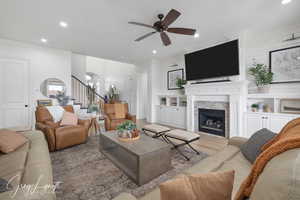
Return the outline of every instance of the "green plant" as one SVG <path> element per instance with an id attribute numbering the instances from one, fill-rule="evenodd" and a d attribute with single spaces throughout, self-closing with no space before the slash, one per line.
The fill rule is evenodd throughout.
<path id="1" fill-rule="evenodd" d="M 118 125 L 116 129 L 119 131 L 131 131 L 136 129 L 137 128 L 135 123 L 131 121 L 128 120 Z"/>
<path id="2" fill-rule="evenodd" d="M 88 105 L 88 108 L 87 113 L 91 113 L 95 112 L 98 113 L 99 111 L 99 105 L 97 104 L 92 104 Z"/>
<path id="3" fill-rule="evenodd" d="M 179 78 L 177 78 L 176 82 L 176 86 L 179 88 L 183 88 L 183 86 L 188 82 L 186 80 Z"/>
<path id="4" fill-rule="evenodd" d="M 111 85 L 109 89 L 108 96 L 110 101 L 118 101 L 119 99 L 119 94 L 117 88 L 113 85 Z"/>
<path id="5" fill-rule="evenodd" d="M 254 108 L 258 108 L 260 106 L 257 104 L 252 104 L 251 107 Z"/>
<path id="6" fill-rule="evenodd" d="M 250 75 L 252 75 L 254 77 L 256 85 L 258 86 L 262 86 L 267 85 L 271 83 L 272 83 L 274 74 L 270 71 L 269 70 L 267 66 L 263 64 L 254 64 L 249 70 Z"/>

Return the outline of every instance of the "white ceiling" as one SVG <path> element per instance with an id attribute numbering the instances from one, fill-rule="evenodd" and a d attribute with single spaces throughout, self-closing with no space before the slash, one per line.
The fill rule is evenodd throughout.
<path id="1" fill-rule="evenodd" d="M 183 52 L 189 49 L 200 48 L 211 43 L 215 43 L 237 34 L 243 30 L 251 28 L 264 26 L 273 27 L 285 24 L 299 23 L 300 15 L 300 1 L 296 0 L 285 6 L 281 5 L 281 0 L 157 0 L 71 0 L 0 0 L 0 37 L 63 49 L 87 55 L 126 62 L 133 63 L 156 57 L 165 57 Z M 199 39 L 188 36 L 169 34 L 173 44 L 167 47 L 163 46 L 158 34 L 139 42 L 133 42 L 136 38 L 153 30 L 131 25 L 127 21 L 134 21 L 152 24 L 157 20 L 156 15 L 160 13 L 166 14 L 172 8 L 179 10 L 183 14 L 172 26 L 181 27 L 196 28 L 200 35 Z M 57 25 L 61 20 L 68 22 L 69 26 L 66 30 Z M 41 44 L 40 40 L 43 36 L 48 39 L 48 44 Z M 157 50 L 157 55 L 152 55 L 153 48 Z"/>

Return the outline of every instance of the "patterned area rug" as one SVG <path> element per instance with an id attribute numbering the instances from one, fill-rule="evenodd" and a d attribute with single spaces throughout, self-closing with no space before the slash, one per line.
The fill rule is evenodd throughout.
<path id="1" fill-rule="evenodd" d="M 185 169 L 190 167 L 201 160 L 208 156 L 204 153 L 197 155 L 192 151 L 189 148 L 181 147 L 185 154 L 192 158 L 188 162 L 174 150 L 172 153 L 172 169 L 166 173 L 158 177 L 145 185 L 139 187 L 124 174 L 98 150 L 98 137 L 90 137 L 86 144 L 79 145 L 63 150 L 51 153 L 51 156 L 53 167 L 54 182 L 62 182 L 57 191 L 57 200 L 110 200 L 122 192 L 127 192 L 132 194 L 137 197 L 140 197 L 154 189 L 159 184 L 181 173 Z"/>

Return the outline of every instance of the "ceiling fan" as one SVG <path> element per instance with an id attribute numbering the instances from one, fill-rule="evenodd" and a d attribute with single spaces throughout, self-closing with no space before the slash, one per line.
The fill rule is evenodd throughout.
<path id="1" fill-rule="evenodd" d="M 180 12 L 174 9 L 173 9 L 164 17 L 163 13 L 158 15 L 159 21 L 156 22 L 152 25 L 148 25 L 143 23 L 135 22 L 127 22 L 130 24 L 141 26 L 153 29 L 155 30 L 151 32 L 136 39 L 137 42 L 142 40 L 156 33 L 160 33 L 161 39 L 164 45 L 167 46 L 171 44 L 171 41 L 169 37 L 166 32 L 187 35 L 194 35 L 196 31 L 195 29 L 183 28 L 169 28 L 169 24 L 170 26 L 181 14 Z"/>

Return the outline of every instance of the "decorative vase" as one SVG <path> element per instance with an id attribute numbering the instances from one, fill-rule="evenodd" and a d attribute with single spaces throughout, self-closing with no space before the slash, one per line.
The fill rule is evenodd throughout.
<path id="1" fill-rule="evenodd" d="M 257 89 L 258 93 L 268 93 L 270 89 L 270 86 L 268 85 L 259 85 L 261 86 L 257 86 Z"/>

